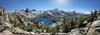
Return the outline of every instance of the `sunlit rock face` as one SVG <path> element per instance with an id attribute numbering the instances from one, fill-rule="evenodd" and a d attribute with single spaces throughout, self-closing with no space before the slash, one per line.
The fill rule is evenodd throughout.
<path id="1" fill-rule="evenodd" d="M 100 20 L 95 20 L 97 21 L 94 21 L 91 25 L 89 30 L 88 31 L 87 35 L 99 35 L 100 26 L 99 28 L 100 24 Z M 96 31 L 97 30 L 99 31 Z"/>
<path id="2" fill-rule="evenodd" d="M 97 20 L 93 22 L 91 26 L 93 27 L 100 26 L 100 20 Z"/>
<path id="3" fill-rule="evenodd" d="M 67 35 L 84 35 L 80 33 L 79 29 L 72 29 L 71 32 L 67 33 Z"/>
<path id="4" fill-rule="evenodd" d="M 100 20 L 100 14 L 96 15 L 98 16 L 97 19 Z"/>

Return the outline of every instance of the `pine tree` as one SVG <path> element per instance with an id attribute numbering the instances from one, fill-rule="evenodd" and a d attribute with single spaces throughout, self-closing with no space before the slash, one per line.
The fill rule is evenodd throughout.
<path id="1" fill-rule="evenodd" d="M 0 15 L 1 17 L 4 13 L 4 9 L 0 4 Z"/>

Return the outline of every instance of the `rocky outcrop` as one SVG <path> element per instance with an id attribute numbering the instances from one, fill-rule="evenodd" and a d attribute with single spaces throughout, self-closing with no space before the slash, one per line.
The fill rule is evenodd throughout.
<path id="1" fill-rule="evenodd" d="M 0 32 L 0 35 L 16 35 L 14 34 L 8 30 L 4 30 L 3 32 Z"/>
<path id="2" fill-rule="evenodd" d="M 100 28 L 99 25 L 100 27 L 100 20 L 97 20 L 93 22 L 90 27 L 87 33 L 87 35 L 99 35 L 100 34 L 99 31 L 95 31 L 98 30 L 100 30 L 100 29 L 97 28 Z"/>
<path id="3" fill-rule="evenodd" d="M 0 25 L 0 31 L 1 33 L 4 29 L 4 27 Z"/>
<path id="4" fill-rule="evenodd" d="M 78 29 L 72 29 L 71 32 L 70 32 L 66 35 L 83 35 L 83 34 L 79 32 L 82 32 Z"/>

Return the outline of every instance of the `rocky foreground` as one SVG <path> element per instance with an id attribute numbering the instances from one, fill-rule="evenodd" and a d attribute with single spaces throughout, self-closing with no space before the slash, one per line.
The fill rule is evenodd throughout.
<path id="1" fill-rule="evenodd" d="M 0 21 L 0 35 L 100 35 L 100 22 L 99 18 L 100 20 L 99 14 L 96 20 L 92 22 L 89 22 L 87 25 L 87 27 L 80 28 L 72 29 L 71 32 L 65 33 L 58 33 L 60 32 L 56 33 L 55 32 L 51 33 L 42 33 L 28 32 L 23 30 L 18 27 L 13 27 L 13 24 L 10 23 L 8 15 L 4 15 L 6 16 L 1 16 L 0 19 L 1 23 Z M 22 19 L 25 24 L 27 22 L 24 22 L 24 19 Z M 9 18 L 12 19 L 14 18 Z M 83 31 L 82 32 L 82 30 L 83 30 Z"/>
<path id="2" fill-rule="evenodd" d="M 71 31 L 66 33 L 60 32 L 56 32 L 46 33 L 45 31 L 41 32 L 36 31 L 32 30 L 33 26 L 32 28 L 32 23 L 34 23 L 30 20 L 32 17 L 33 16 L 38 16 L 36 14 L 30 13 L 25 13 L 21 12 L 11 13 L 9 12 L 5 13 L 2 11 L 0 11 L 1 12 L 0 15 L 0 35 L 100 35 L 100 13 L 96 14 L 97 17 L 94 17 L 94 14 L 93 17 L 95 18 L 90 17 L 92 18 L 88 18 L 89 19 L 93 18 L 92 19 L 93 21 L 89 21 L 88 23 L 86 19 L 84 22 L 84 24 L 88 24 L 84 27 L 82 27 L 71 29 Z M 45 25 L 44 23 L 43 28 L 47 26 Z M 95 19 L 96 20 L 94 20 L 94 19 Z M 40 25 L 41 25 L 41 24 L 40 23 Z M 35 25 L 34 24 L 34 26 L 35 26 Z"/>

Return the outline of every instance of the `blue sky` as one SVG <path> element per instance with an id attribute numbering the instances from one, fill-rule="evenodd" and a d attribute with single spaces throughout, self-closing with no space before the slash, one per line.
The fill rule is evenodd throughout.
<path id="1" fill-rule="evenodd" d="M 83 12 L 88 12 L 92 10 L 100 9 L 100 0 L 0 0 L 0 4 L 7 10 L 12 10 L 23 9 L 27 8 L 31 9 L 44 10 L 49 10 L 57 8 L 60 9 L 67 11 L 74 10 L 74 11 Z"/>

